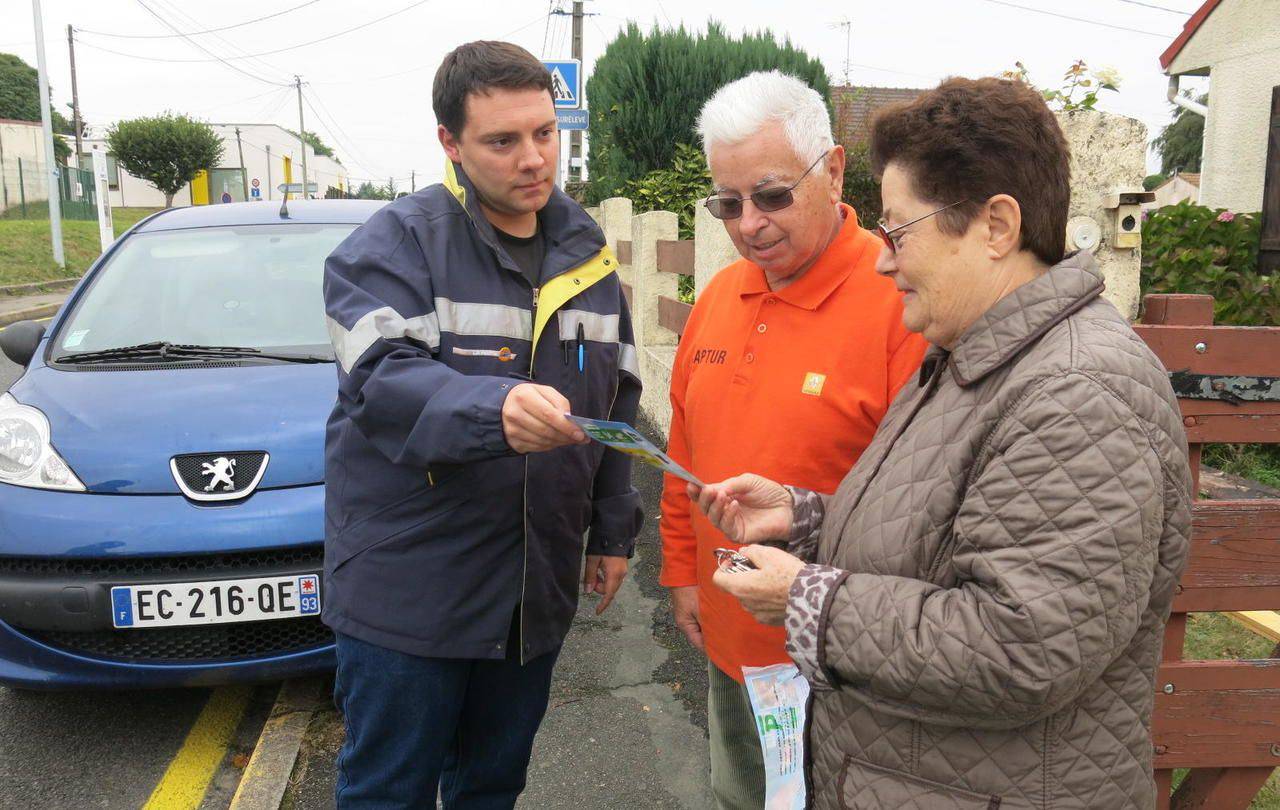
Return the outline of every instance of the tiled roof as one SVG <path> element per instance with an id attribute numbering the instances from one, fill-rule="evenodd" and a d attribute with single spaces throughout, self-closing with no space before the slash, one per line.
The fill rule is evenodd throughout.
<path id="1" fill-rule="evenodd" d="M 838 143 L 847 144 L 869 140 L 871 120 L 880 108 L 893 103 L 913 100 L 925 90 L 917 88 L 904 88 L 837 86 L 830 89 L 835 118 L 834 134 Z"/>
<path id="2" fill-rule="evenodd" d="M 1161 68 L 1167 71 L 1175 58 L 1195 34 L 1200 26 L 1219 4 L 1222 0 L 1206 0 L 1202 5 L 1187 21 L 1184 25 L 1184 29 L 1159 58 Z"/>

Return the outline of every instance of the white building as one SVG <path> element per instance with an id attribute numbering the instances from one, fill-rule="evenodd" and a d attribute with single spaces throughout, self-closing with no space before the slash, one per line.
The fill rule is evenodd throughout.
<path id="1" fill-rule="evenodd" d="M 0 119 L 0 213 L 12 206 L 19 206 L 23 201 L 34 202 L 48 200 L 49 179 L 45 170 L 45 146 L 42 127 L 39 122 L 30 122 L 7 119 Z"/>
<path id="2" fill-rule="evenodd" d="M 212 204 L 228 201 L 258 200 L 267 201 L 283 199 L 279 186 L 287 182 L 301 183 L 302 163 L 299 139 L 284 128 L 273 124 L 210 124 L 223 141 L 223 156 L 218 166 L 200 175 L 174 196 L 173 205 Z M 114 158 L 108 152 L 108 166 L 112 207 L 163 207 L 164 195 L 153 184 L 131 175 L 116 165 Z M 346 168 L 332 158 L 316 155 L 312 147 L 306 145 L 307 179 L 318 187 L 316 196 L 323 196 L 329 187 L 350 191 L 349 175 Z M 89 153 L 95 144 L 105 145 L 105 138 L 84 139 L 82 165 L 90 167 Z"/>
<path id="3" fill-rule="evenodd" d="M 1155 195 L 1154 201 L 1142 204 L 1143 210 L 1156 209 L 1176 204 L 1185 200 L 1196 202 L 1200 192 L 1200 173 L 1176 173 L 1152 190 Z"/>
<path id="4" fill-rule="evenodd" d="M 1171 88 L 1176 88 L 1178 76 L 1210 76 L 1210 87 L 1205 126 L 1199 202 L 1203 205 L 1251 213 L 1261 210 L 1271 116 L 1272 88 L 1280 85 L 1280 3 L 1275 0 L 1207 0 L 1189 19 L 1183 31 L 1159 59 L 1162 67 L 1171 78 Z"/>

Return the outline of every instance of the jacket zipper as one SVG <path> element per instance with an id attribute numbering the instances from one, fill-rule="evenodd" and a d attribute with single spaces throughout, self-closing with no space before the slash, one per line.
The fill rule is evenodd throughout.
<path id="1" fill-rule="evenodd" d="M 524 465 L 524 474 L 522 488 L 523 508 L 522 512 L 523 530 L 523 546 L 522 587 L 519 608 L 519 659 L 522 666 L 526 664 L 525 657 L 526 646 L 524 637 L 525 621 L 525 598 L 527 590 L 529 511 L 529 502 L 527 489 L 528 481 L 528 457 L 526 453 Z M 540 288 L 532 287 L 531 323 L 537 324 L 537 317 L 538 299 Z M 535 376 L 534 365 L 536 353 L 536 345 L 531 345 L 529 367 L 529 378 L 532 382 Z"/>

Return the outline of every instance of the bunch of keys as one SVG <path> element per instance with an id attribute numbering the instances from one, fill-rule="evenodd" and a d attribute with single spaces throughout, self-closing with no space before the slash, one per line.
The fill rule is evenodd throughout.
<path id="1" fill-rule="evenodd" d="M 758 570 L 756 566 L 744 555 L 735 550 L 724 548 L 716 548 L 715 553 L 719 569 L 731 573 L 738 573 Z"/>

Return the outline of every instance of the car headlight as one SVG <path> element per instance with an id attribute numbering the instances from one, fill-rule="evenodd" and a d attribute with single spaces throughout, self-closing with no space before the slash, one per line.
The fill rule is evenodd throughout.
<path id="1" fill-rule="evenodd" d="M 85 491 L 85 487 L 51 445 L 49 420 L 40 410 L 20 403 L 7 393 L 0 396 L 0 482 L 35 488 L 77 491 Z"/>

